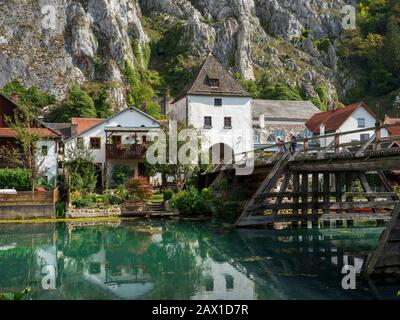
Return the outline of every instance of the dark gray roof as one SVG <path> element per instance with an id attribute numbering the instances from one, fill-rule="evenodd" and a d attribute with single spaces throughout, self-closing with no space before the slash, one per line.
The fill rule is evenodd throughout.
<path id="1" fill-rule="evenodd" d="M 235 96 L 252 97 L 233 76 L 223 67 L 213 55 L 209 55 L 205 60 L 196 76 L 192 79 L 179 95 L 176 97 L 172 103 L 174 103 L 182 98 L 186 95 L 206 95 L 229 96 Z M 209 79 L 215 79 L 219 81 L 219 85 L 217 88 L 211 87 Z"/>
<path id="2" fill-rule="evenodd" d="M 50 128 L 61 134 L 63 137 L 64 138 L 70 138 L 72 135 L 72 127 L 71 123 L 44 123 L 42 124 L 49 128 Z"/>
<path id="3" fill-rule="evenodd" d="M 253 119 L 258 118 L 263 114 L 267 120 L 269 120 L 306 121 L 311 118 L 315 114 L 321 112 L 312 102 L 308 101 L 291 101 L 281 100 L 283 101 L 275 100 L 252 100 L 252 115 Z"/>

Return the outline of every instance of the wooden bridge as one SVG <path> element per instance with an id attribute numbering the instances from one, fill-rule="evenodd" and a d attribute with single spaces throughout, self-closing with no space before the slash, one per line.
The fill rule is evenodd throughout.
<path id="1" fill-rule="evenodd" d="M 289 150 L 290 144 L 286 144 L 285 152 L 281 146 L 276 145 L 234 156 L 240 160 L 233 164 L 220 164 L 215 166 L 206 174 L 208 186 L 217 190 L 222 179 L 227 179 L 231 187 L 242 191 L 250 199 L 236 223 L 237 227 L 271 226 L 277 223 L 306 224 L 310 223 L 323 225 L 332 223 L 351 224 L 355 221 L 368 221 L 373 220 L 379 222 L 390 221 L 390 225 L 382 238 L 386 238 L 367 269 L 370 274 L 379 267 L 385 269 L 390 263 L 400 267 L 400 257 L 387 263 L 383 255 L 388 251 L 387 246 L 396 247 L 396 252 L 400 252 L 400 224 L 397 219 L 400 209 L 400 200 L 387 178 L 385 173 L 400 169 L 400 136 L 381 137 L 381 131 L 395 125 L 386 125 L 303 139 L 294 153 Z M 349 143 L 340 143 L 341 139 L 347 135 L 360 134 L 371 131 L 376 133 L 367 141 L 353 141 Z M 249 163 L 254 163 L 254 172 L 248 176 L 235 175 L 237 169 Z M 376 179 L 375 186 L 370 185 L 371 175 Z M 322 148 L 320 141 L 330 141 L 330 143 Z"/>

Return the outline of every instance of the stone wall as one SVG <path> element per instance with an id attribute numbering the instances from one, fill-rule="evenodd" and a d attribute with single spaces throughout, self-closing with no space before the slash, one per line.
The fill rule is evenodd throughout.
<path id="1" fill-rule="evenodd" d="M 12 205 L 0 206 L 0 220 L 15 220 L 44 218 L 51 219 L 55 218 L 55 204 L 28 204 L 26 205 Z"/>
<path id="2" fill-rule="evenodd" d="M 114 208 L 100 209 L 99 208 L 93 209 L 89 209 L 83 208 L 81 209 L 69 208 L 67 213 L 66 216 L 68 218 L 87 218 L 108 217 L 116 217 L 121 215 L 121 208 L 117 207 L 118 208 Z"/>

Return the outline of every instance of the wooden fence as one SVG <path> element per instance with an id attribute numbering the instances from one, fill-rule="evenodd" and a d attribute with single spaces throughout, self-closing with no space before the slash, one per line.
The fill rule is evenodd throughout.
<path id="1" fill-rule="evenodd" d="M 24 205 L 39 204 L 55 204 L 59 199 L 59 192 L 58 187 L 50 191 L 40 192 L 35 191 L 34 195 L 31 191 L 23 192 L 19 192 L 16 194 L 12 194 L 8 195 L 4 194 L 0 194 L 0 206 Z"/>

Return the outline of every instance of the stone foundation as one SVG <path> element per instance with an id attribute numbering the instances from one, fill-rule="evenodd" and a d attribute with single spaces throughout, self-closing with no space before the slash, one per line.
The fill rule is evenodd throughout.
<path id="1" fill-rule="evenodd" d="M 55 212 L 55 204 L 25 204 L 23 205 L 12 205 L 0 206 L 0 220 L 15 220 L 36 219 L 52 219 L 56 217 Z"/>
<path id="2" fill-rule="evenodd" d="M 87 218 L 108 217 L 117 217 L 121 215 L 121 210 L 118 206 L 118 208 L 114 208 L 100 209 L 99 208 L 93 209 L 87 209 L 83 208 L 81 209 L 69 208 L 66 214 L 66 218 Z"/>

